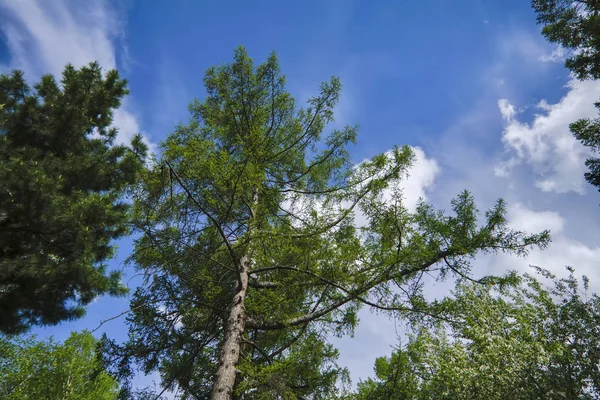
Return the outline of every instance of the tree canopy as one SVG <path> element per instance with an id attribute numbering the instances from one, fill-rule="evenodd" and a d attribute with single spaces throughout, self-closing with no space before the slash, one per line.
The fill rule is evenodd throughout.
<path id="1" fill-rule="evenodd" d="M 465 399 L 596 399 L 600 393 L 600 297 L 588 294 L 587 280 L 584 276 L 584 291 L 572 273 L 567 279 L 558 279 L 546 271 L 537 269 L 544 277 L 551 279 L 553 286 L 548 288 L 540 281 L 529 275 L 509 278 L 514 282 L 501 286 L 467 282 L 459 284 L 453 295 L 435 306 L 447 322 L 422 320 L 411 326 L 414 330 L 407 344 L 393 353 L 391 357 L 377 359 L 375 368 L 376 378 L 359 383 L 357 393 L 349 397 L 355 400 L 385 399 L 425 399 L 440 398 Z"/>
<path id="2" fill-rule="evenodd" d="M 216 399 L 327 398 L 336 392 L 335 382 L 345 373 L 336 363 L 337 351 L 327 343 L 327 335 L 351 333 L 357 322 L 357 311 L 364 305 L 386 312 L 419 313 L 425 306 L 422 277 L 426 272 L 440 277 L 471 275 L 471 259 L 476 253 L 504 251 L 522 255 L 532 246 L 546 246 L 549 232 L 531 235 L 507 228 L 503 200 L 481 217 L 469 192 L 460 193 L 453 202 L 450 216 L 422 202 L 413 214 L 402 205 L 401 184 L 414 157 L 410 147 L 397 148 L 357 164 L 352 162 L 348 150 L 358 134 L 355 126 L 327 130 L 341 92 L 341 82 L 335 77 L 321 85 L 319 95 L 309 100 L 306 108 L 298 108 L 288 91 L 275 54 L 256 67 L 243 48 L 237 49 L 232 63 L 209 69 L 205 75 L 206 99 L 190 104 L 191 119 L 188 124 L 180 124 L 161 146 L 162 154 L 133 189 L 135 225 L 140 234 L 129 262 L 146 275 L 146 283 L 135 292 L 131 305 L 129 341 L 122 346 L 105 339 L 107 364 L 115 366 L 123 379 L 131 374 L 131 364 L 139 364 L 144 372 L 160 371 L 164 389 L 177 389 L 182 398 L 209 398 Z"/>
<path id="3" fill-rule="evenodd" d="M 124 294 L 125 288 L 119 283 L 120 275 L 116 272 L 108 272 L 105 263 L 113 254 L 112 240 L 128 233 L 128 206 L 122 198 L 123 190 L 135 180 L 144 163 L 146 146 L 138 134 L 133 138 L 131 147 L 115 144 L 118 129 L 112 126 L 113 112 L 127 93 L 126 82 L 114 71 L 103 72 L 97 64 L 93 63 L 80 69 L 66 66 L 60 84 L 50 75 L 46 75 L 32 88 L 27 85 L 20 70 L 0 77 L 0 332 L 15 333 L 26 331 L 32 325 L 54 324 L 82 316 L 86 305 L 98 296 L 106 293 L 114 295 Z"/>
<path id="4" fill-rule="evenodd" d="M 116 400 L 118 393 L 118 383 L 102 368 L 95 351 L 96 341 L 89 332 L 74 333 L 63 343 L 56 343 L 52 339 L 45 341 L 37 341 L 35 337 L 21 338 L 9 338 L 0 335 L 0 398 L 7 400 L 25 400 L 29 399 L 50 400 L 62 399 L 67 400 Z"/>

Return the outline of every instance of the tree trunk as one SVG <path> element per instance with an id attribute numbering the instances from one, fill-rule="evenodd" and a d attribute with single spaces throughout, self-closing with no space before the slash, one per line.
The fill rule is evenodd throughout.
<path id="1" fill-rule="evenodd" d="M 250 258 L 245 254 L 240 260 L 240 276 L 241 286 L 239 287 L 231 306 L 225 328 L 225 334 L 223 346 L 221 352 L 215 381 L 210 398 L 212 400 L 231 400 L 233 395 L 237 371 L 236 367 L 239 361 L 240 355 L 241 345 L 247 317 L 246 315 L 244 302 L 248 285 L 248 273 L 250 265 Z"/>
<path id="2" fill-rule="evenodd" d="M 245 307 L 245 299 L 248 287 L 250 265 L 251 261 L 248 251 L 239 259 L 239 279 L 237 291 L 232 302 L 226 323 L 225 328 L 223 345 L 220 356 L 215 379 L 210 398 L 212 400 L 232 400 L 236 382 L 237 370 L 247 318 Z M 253 227 L 256 207 L 258 203 L 258 191 L 255 186 L 252 191 L 252 205 L 249 210 L 251 216 L 248 228 L 248 235 L 250 235 Z"/>

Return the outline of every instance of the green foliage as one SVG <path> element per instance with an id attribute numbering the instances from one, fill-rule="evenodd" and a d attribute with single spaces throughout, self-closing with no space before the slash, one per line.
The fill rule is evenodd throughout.
<path id="1" fill-rule="evenodd" d="M 551 43 L 556 43 L 565 48 L 576 50 L 565 62 L 565 66 L 571 70 L 578 79 L 600 79 L 600 3 L 594 0 L 532 0 L 532 6 L 537 14 L 537 23 L 543 25 L 542 33 Z"/>
<path id="2" fill-rule="evenodd" d="M 471 258 L 480 251 L 524 253 L 533 245 L 545 246 L 549 233 L 529 235 L 508 229 L 502 200 L 486 214 L 482 225 L 472 197 L 465 191 L 452 204 L 453 215 L 448 216 L 423 203 L 413 215 L 402 205 L 400 186 L 413 157 L 410 147 L 397 148 L 356 165 L 349 158 L 348 146 L 354 143 L 357 128 L 349 126 L 323 134 L 340 96 L 341 84 L 336 77 L 321 85 L 319 95 L 308 101 L 308 107 L 299 109 L 285 87 L 276 56 L 256 67 L 243 49 L 236 50 L 233 63 L 209 69 L 205 75 L 206 99 L 190 104 L 191 122 L 178 126 L 161 146 L 163 158 L 144 174 L 135 191 L 135 224 L 142 234 L 129 261 L 146 274 L 147 283 L 136 291 L 131 306 L 129 342 L 122 346 L 105 339 L 107 363 L 117 365 L 121 377 L 131 376 L 131 363 L 139 364 L 144 372 L 160 371 L 164 388 L 178 388 L 183 398 L 206 398 L 212 390 L 216 370 L 224 362 L 221 350 L 234 324 L 243 331 L 238 343 L 240 358 L 234 365 L 237 375 L 233 397 L 246 399 L 281 398 L 327 398 L 337 393 L 335 382 L 347 375 L 336 363 L 337 352 L 326 342 L 329 335 L 351 333 L 358 321 L 356 312 L 365 304 L 382 310 L 410 314 L 423 305 L 421 275 L 442 271 L 439 276 L 471 274 Z M 233 322 L 227 322 L 230 311 L 241 302 L 244 308 Z M 358 215 L 367 222 L 356 227 Z"/>
<path id="3" fill-rule="evenodd" d="M 553 280 L 555 286 L 546 288 L 532 276 L 525 275 L 522 285 L 499 286 L 478 283 L 458 284 L 454 298 L 448 298 L 435 306 L 436 312 L 450 322 L 422 321 L 414 325 L 415 334 L 411 335 L 408 345 L 394 352 L 390 358 L 379 358 L 376 363 L 376 378 L 359 383 L 358 393 L 350 397 L 357 400 L 380 399 L 430 399 L 434 398 L 473 399 L 594 399 L 600 392 L 600 298 L 582 293 L 572 273 L 567 279 L 558 280 L 546 271 L 538 269 L 545 277 Z M 584 278 L 586 291 L 588 281 Z"/>
<path id="4" fill-rule="evenodd" d="M 532 5 L 537 14 L 537 22 L 543 25 L 542 33 L 550 42 L 559 44 L 565 48 L 574 50 L 569 58 L 565 61 L 565 66 L 570 69 L 578 79 L 600 79 L 600 2 L 596 1 L 573 0 L 533 0 Z M 579 141 L 595 153 L 600 149 L 600 118 L 578 120 L 570 125 L 570 130 Z M 586 180 L 600 190 L 600 158 L 592 157 L 585 161 L 589 171 L 585 174 Z M 600 107 L 600 103 L 596 103 L 596 107 Z"/>
<path id="5" fill-rule="evenodd" d="M 114 144 L 117 130 L 111 127 L 113 111 L 120 105 L 121 98 L 127 93 L 126 84 L 115 71 L 102 72 L 96 63 L 77 70 L 70 66 L 66 67 L 60 84 L 50 75 L 45 75 L 33 89 L 27 85 L 20 70 L 0 78 L 0 332 L 15 333 L 26 331 L 31 325 L 54 324 L 82 316 L 85 305 L 101 294 L 123 295 L 125 289 L 119 282 L 119 273 L 107 273 L 104 263 L 114 253 L 110 241 L 127 233 L 127 205 L 119 200 L 126 185 L 133 183 L 142 167 L 146 149 L 139 135 L 133 138 L 132 148 Z"/>
<path id="6" fill-rule="evenodd" d="M 113 400 L 117 398 L 118 390 L 118 383 L 105 372 L 100 366 L 95 352 L 96 342 L 91 333 L 73 333 L 62 345 L 51 340 L 44 342 L 38 342 L 32 337 L 24 339 L 11 339 L 4 337 L 0 337 L 0 398 L 7 400 L 24 400 L 28 399 L 51 400 L 61 399 L 68 400 Z"/>

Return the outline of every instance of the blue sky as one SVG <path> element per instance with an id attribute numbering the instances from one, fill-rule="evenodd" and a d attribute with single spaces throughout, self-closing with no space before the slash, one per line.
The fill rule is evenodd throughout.
<path id="1" fill-rule="evenodd" d="M 569 135 L 568 124 L 578 118 L 597 115 L 592 103 L 600 98 L 600 83 L 574 81 L 562 64 L 565 53 L 544 41 L 535 22 L 535 16 L 526 0 L 435 1 L 431 0 L 368 1 L 328 0 L 294 2 L 273 1 L 110 1 L 106 0 L 68 1 L 0 0 L 0 72 L 21 68 L 31 82 L 44 73 L 59 74 L 68 61 L 78 66 L 97 59 L 105 68 L 118 68 L 130 83 L 131 94 L 115 116 L 115 124 L 120 127 L 120 140 L 127 141 L 135 132 L 142 132 L 151 145 L 165 138 L 177 122 L 187 120 L 187 103 L 204 95 L 202 77 L 207 67 L 231 61 L 234 48 L 243 44 L 258 63 L 273 50 L 277 52 L 291 92 L 302 102 L 317 92 L 319 83 L 332 75 L 340 76 L 345 89 L 337 111 L 337 123 L 360 124 L 359 144 L 351 150 L 356 162 L 391 148 L 394 144 L 415 146 L 418 157 L 404 189 L 409 207 L 421 196 L 441 208 L 448 208 L 450 199 L 465 187 L 473 192 L 483 210 L 501 196 L 508 200 L 510 222 L 516 228 L 533 231 L 548 228 L 554 232 L 551 248 L 522 260 L 507 256 L 481 257 L 476 263 L 475 275 L 514 269 L 526 271 L 529 264 L 536 264 L 560 273 L 568 264 L 600 283 L 596 262 L 600 255 L 599 194 L 583 180 L 586 150 Z M 389 353 L 402 323 L 364 312 L 354 338 L 335 340 L 341 352 L 340 362 L 350 368 L 354 381 L 371 375 L 374 358 Z M 127 309 L 128 299 L 101 298 L 90 306 L 86 318 L 54 327 L 35 329 L 36 334 L 64 339 L 73 330 L 94 329 L 100 321 Z M 107 323 L 99 331 L 121 339 L 127 333 L 123 317 Z M 112 268 L 120 268 L 131 247 L 131 240 L 123 240 Z M 431 293 L 442 293 L 451 283 L 431 284 Z M 134 277 L 129 283 L 133 287 L 140 282 Z M 134 274 L 126 268 L 127 280 Z"/>

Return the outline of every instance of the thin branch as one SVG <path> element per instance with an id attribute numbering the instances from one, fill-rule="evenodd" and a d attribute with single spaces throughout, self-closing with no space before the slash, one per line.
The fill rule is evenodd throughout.
<path id="1" fill-rule="evenodd" d="M 312 170 L 320 165 L 329 159 L 335 152 L 337 150 L 343 145 L 341 143 L 334 146 L 323 156 L 319 159 L 315 161 L 306 168 L 305 171 L 301 172 L 295 177 L 290 180 L 282 182 L 278 182 L 276 183 L 287 185 L 296 182 L 301 179 L 305 176 L 309 174 Z M 280 192 L 293 191 L 291 190 L 283 190 Z M 295 192 L 302 193 L 301 191 L 297 191 Z M 340 190 L 339 188 L 335 190 Z"/>
<path id="2" fill-rule="evenodd" d="M 242 283 L 239 268 L 232 246 L 224 232 L 221 225 L 216 220 L 211 214 L 207 212 L 201 204 L 194 198 L 192 194 L 189 190 L 185 185 L 177 173 L 170 164 L 168 160 L 164 160 L 172 172 L 178 182 L 182 187 L 188 196 L 196 205 L 207 217 L 213 224 L 219 233 L 228 249 L 235 267 L 236 267 L 238 282 L 241 287 Z"/>
<path id="3" fill-rule="evenodd" d="M 252 346 L 266 359 L 269 364 L 270 365 L 274 364 L 270 356 L 259 346 L 254 342 L 247 339 L 241 339 L 242 343 L 244 343 L 248 344 Z"/>
<path id="4" fill-rule="evenodd" d="M 232 192 L 231 200 L 228 207 L 227 211 L 226 211 L 221 219 L 221 221 L 225 221 L 229 215 L 232 209 L 235 202 L 235 195 L 237 190 L 237 186 L 249 161 L 250 160 L 246 159 L 243 164 L 240 172 L 235 180 Z"/>
<path id="5" fill-rule="evenodd" d="M 357 298 L 374 287 L 388 279 L 387 272 L 394 266 L 392 265 L 387 270 L 384 276 L 359 289 L 348 292 L 347 296 L 332 304 L 318 311 L 313 312 L 284 321 L 262 321 L 251 318 L 248 319 L 246 325 L 249 329 L 268 330 L 277 330 L 287 328 L 293 326 L 302 325 L 316 320 L 350 302 L 356 300 L 361 301 Z M 439 253 L 429 261 L 417 267 L 404 270 L 400 272 L 399 277 L 404 277 L 428 268 L 438 262 L 444 257 L 451 254 L 446 250 Z"/>
<path id="6" fill-rule="evenodd" d="M 467 280 L 474 283 L 480 284 L 482 283 L 482 279 L 478 280 L 476 280 L 466 275 L 451 265 L 448 261 L 446 257 L 443 257 L 443 259 L 447 266 L 454 272 L 458 275 Z"/>
<path id="7" fill-rule="evenodd" d="M 116 319 L 133 311 L 147 304 L 143 303 L 135 307 L 131 308 L 105 320 L 102 320 L 98 326 L 90 332 L 93 333 L 106 323 Z"/>
<path id="8" fill-rule="evenodd" d="M 297 335 L 296 335 L 285 344 L 281 347 L 270 354 L 271 359 L 280 355 L 284 351 L 290 347 L 301 338 L 304 334 L 308 327 L 307 325 L 303 325 L 300 329 Z M 323 299 L 324 299 L 329 287 L 325 287 L 325 288 L 312 308 L 311 312 L 315 312 L 318 307 Z"/>
<path id="9" fill-rule="evenodd" d="M 272 67 L 271 70 L 271 86 L 270 84 L 271 93 L 270 97 L 271 103 L 271 122 L 269 127 L 266 133 L 266 138 L 270 138 L 271 133 L 274 126 L 275 120 L 275 89 L 274 91 L 275 83 L 275 71 Z"/>
<path id="10" fill-rule="evenodd" d="M 408 307 L 398 306 L 382 306 L 367 300 L 360 296 L 354 294 L 354 299 L 369 306 L 385 311 L 407 311 L 420 313 L 448 322 L 452 322 L 452 321 L 440 316 L 434 315 L 424 310 L 413 309 Z M 351 291 L 327 279 L 322 277 L 317 274 L 310 271 L 304 270 L 299 269 L 294 267 L 277 267 L 273 269 L 289 270 L 309 275 L 314 277 L 326 284 L 336 288 L 344 292 L 349 295 L 353 295 Z M 257 272 L 254 271 L 249 273 L 251 274 Z M 266 271 L 265 267 L 262 271 Z"/>
<path id="11" fill-rule="evenodd" d="M 364 192 L 357 196 L 353 203 L 347 208 L 342 211 L 340 217 L 319 228 L 314 231 L 305 233 L 285 234 L 280 234 L 280 236 L 291 238 L 299 238 L 313 236 L 321 234 L 334 227 L 340 223 L 350 215 L 350 214 L 358 204 L 371 190 L 365 190 Z M 268 232 L 263 232 L 267 233 L 268 236 Z"/>
<path id="12" fill-rule="evenodd" d="M 268 161 L 272 161 L 278 158 L 282 154 L 286 153 L 295 146 L 307 136 L 308 136 L 310 129 L 315 121 L 320 112 L 323 105 L 329 97 L 329 95 L 323 97 L 319 103 L 311 120 L 305 129 L 304 133 L 297 138 L 292 144 L 281 150 L 271 157 Z"/>

